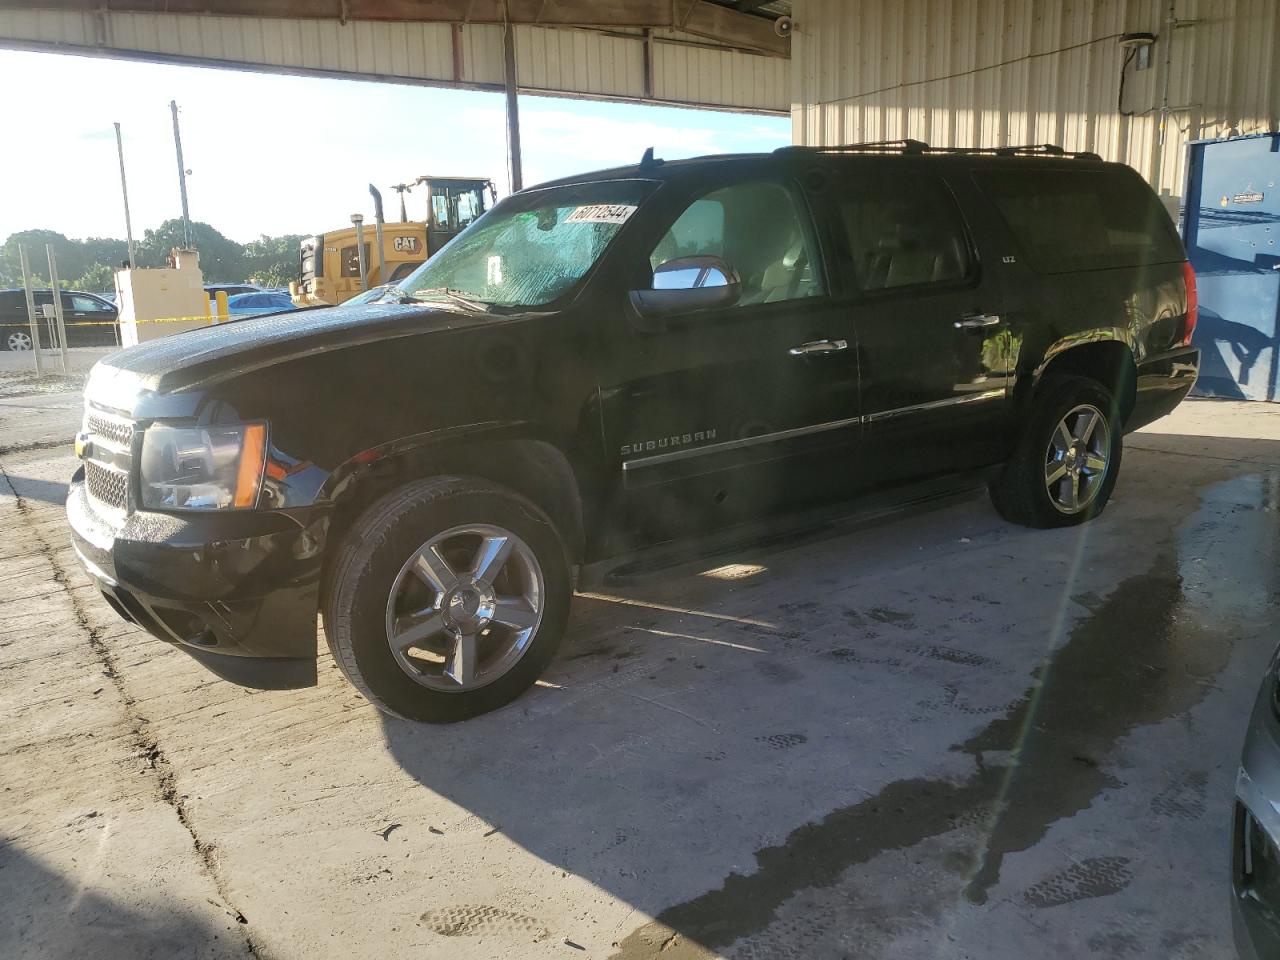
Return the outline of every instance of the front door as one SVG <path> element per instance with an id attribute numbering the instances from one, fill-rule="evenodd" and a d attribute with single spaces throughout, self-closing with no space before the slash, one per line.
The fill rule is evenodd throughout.
<path id="1" fill-rule="evenodd" d="M 742 293 L 736 304 L 667 319 L 660 329 L 642 330 L 631 324 L 609 343 L 601 363 L 601 392 L 607 463 L 617 481 L 623 548 L 713 529 L 828 497 L 848 469 L 860 435 L 856 348 L 848 310 L 830 297 L 822 254 L 806 204 L 798 188 L 783 180 L 750 179 L 672 200 L 636 248 L 638 284 L 652 283 L 652 271 L 671 260 L 692 256 L 719 256 L 739 279 Z M 681 273 L 663 274 L 664 286 L 680 283 Z"/>
<path id="2" fill-rule="evenodd" d="M 872 482 L 896 481 L 971 470 L 999 461 L 1007 455 L 1009 333 L 991 272 L 982 270 L 974 243 L 949 183 L 925 170 L 880 171 L 846 179 L 835 198 L 833 231 L 838 258 L 853 290 L 862 379 L 862 411 L 865 427 L 864 472 Z"/>
<path id="3" fill-rule="evenodd" d="M 69 346 L 109 344 L 116 343 L 115 312 L 106 304 L 95 298 L 79 294 L 64 294 L 62 296 L 63 312 Z"/>

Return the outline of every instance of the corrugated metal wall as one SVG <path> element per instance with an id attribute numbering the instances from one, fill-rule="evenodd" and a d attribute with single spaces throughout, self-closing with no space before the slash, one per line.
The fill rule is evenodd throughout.
<path id="1" fill-rule="evenodd" d="M 938 145 L 998 145 L 1050 142 L 1130 163 L 1156 186 L 1176 196 L 1184 190 L 1186 140 L 1275 130 L 1280 109 L 1280 0 L 1176 0 L 1177 28 L 1169 28 L 1170 0 L 795 0 L 792 64 L 794 85 L 793 138 L 801 144 L 828 144 L 912 137 Z M 1118 44 L 1119 34 L 1137 31 L 1157 33 L 1149 70 L 1126 70 L 1123 115 L 1118 108 L 1123 50 Z M 1164 114 L 1166 55 L 1171 56 L 1167 102 L 1173 109 Z"/>
<path id="2" fill-rule="evenodd" d="M 345 74 L 367 78 L 471 86 L 502 84 L 502 26 L 471 23 L 460 28 L 461 73 L 455 76 L 452 28 L 450 24 L 289 19 L 110 12 L 86 13 L 0 8 L 0 47 L 7 45 L 74 51 L 111 52 L 148 59 L 178 59 L 294 71 Z M 522 90 L 784 113 L 792 106 L 790 64 L 784 59 L 717 48 L 703 40 L 660 30 L 653 39 L 651 90 L 646 92 L 644 42 L 640 34 L 516 26 L 517 72 Z"/>

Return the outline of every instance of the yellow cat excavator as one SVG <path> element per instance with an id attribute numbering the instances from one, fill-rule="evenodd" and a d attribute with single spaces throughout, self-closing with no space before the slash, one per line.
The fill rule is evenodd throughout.
<path id="1" fill-rule="evenodd" d="M 400 223 L 384 223 L 381 193 L 371 184 L 368 189 L 374 200 L 375 223 L 366 229 L 359 214 L 353 217 L 353 226 L 311 236 L 301 242 L 299 280 L 290 284 L 291 299 L 296 306 L 337 305 L 368 289 L 404 278 L 487 210 L 497 200 L 493 183 L 490 179 L 422 176 L 409 183 L 396 184 L 394 188 L 400 195 Z M 410 221 L 407 216 L 405 194 L 418 187 L 426 187 L 427 215 L 424 221 Z"/>

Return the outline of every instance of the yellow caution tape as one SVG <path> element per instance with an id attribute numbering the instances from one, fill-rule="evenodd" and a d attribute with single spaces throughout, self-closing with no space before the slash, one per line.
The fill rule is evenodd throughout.
<path id="1" fill-rule="evenodd" d="M 140 324 L 153 323 L 202 322 L 210 324 L 227 321 L 233 318 L 229 316 L 185 316 L 181 317 L 144 319 L 130 321 L 126 320 L 106 321 L 64 321 L 64 327 L 83 326 L 115 326 L 130 323 Z M 37 324 L 49 322 L 44 318 L 38 318 Z"/>

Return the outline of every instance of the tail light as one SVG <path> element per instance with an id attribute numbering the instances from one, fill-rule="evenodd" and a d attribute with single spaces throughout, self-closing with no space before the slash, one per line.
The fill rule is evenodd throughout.
<path id="1" fill-rule="evenodd" d="M 1183 266 L 1183 271 L 1186 294 L 1186 307 L 1184 331 L 1181 345 L 1190 345 L 1198 320 L 1198 299 L 1196 273 L 1188 260 Z"/>

